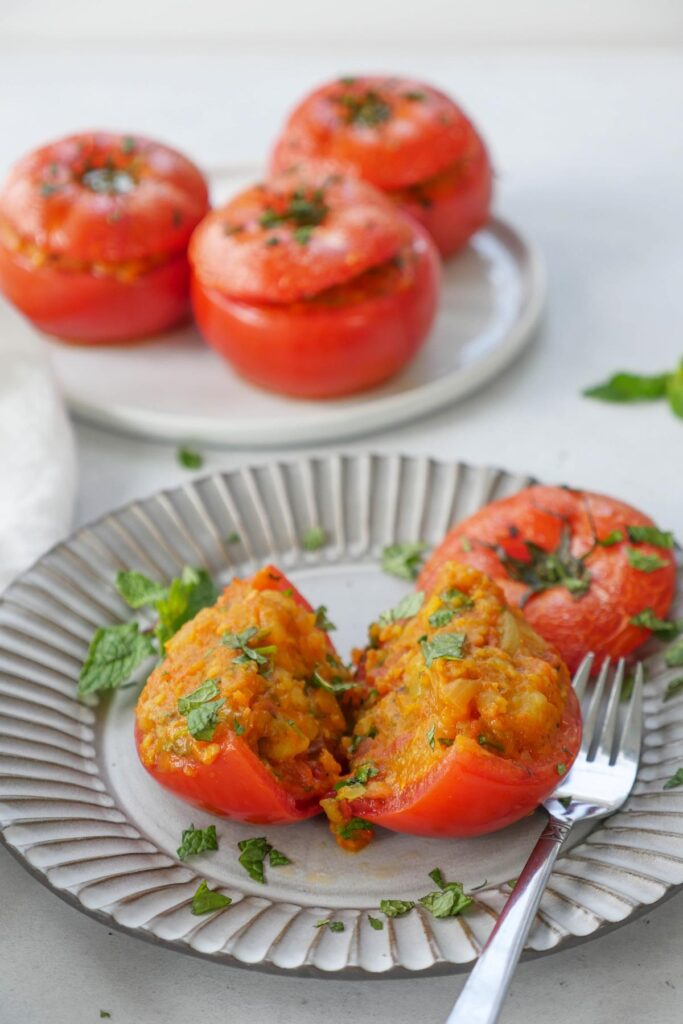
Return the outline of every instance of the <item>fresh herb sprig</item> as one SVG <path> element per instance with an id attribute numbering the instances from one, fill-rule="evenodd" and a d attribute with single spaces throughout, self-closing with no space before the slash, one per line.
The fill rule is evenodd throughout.
<path id="1" fill-rule="evenodd" d="M 585 389 L 582 393 L 584 397 L 615 403 L 630 403 L 666 400 L 671 411 L 679 418 L 683 419 L 683 360 L 675 370 L 653 375 L 643 375 L 631 372 L 619 372 L 600 384 Z"/>

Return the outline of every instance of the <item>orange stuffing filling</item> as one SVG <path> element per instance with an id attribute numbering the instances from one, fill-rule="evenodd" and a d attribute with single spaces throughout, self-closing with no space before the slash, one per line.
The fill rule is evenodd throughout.
<path id="1" fill-rule="evenodd" d="M 305 609 L 286 591 L 268 589 L 267 570 L 263 570 L 250 580 L 233 580 L 213 607 L 204 609 L 166 643 L 166 658 L 151 674 L 139 698 L 136 712 L 141 738 L 139 749 L 142 761 L 148 767 L 192 773 L 196 763 L 210 764 L 220 753 L 221 743 L 231 731 L 243 740 L 295 800 L 323 796 L 340 777 L 340 741 L 347 727 L 344 714 L 333 689 L 350 683 L 349 672 L 332 649 L 325 631 L 316 625 L 316 614 Z M 212 720 L 201 738 L 191 733 L 188 706 L 193 694 L 209 680 Z"/>
<path id="2" fill-rule="evenodd" d="M 370 627 L 368 648 L 355 654 L 359 679 L 364 683 L 366 697 L 355 719 L 352 738 L 345 741 L 350 763 L 349 783 L 338 787 L 337 800 L 324 803 L 334 834 L 340 835 L 340 813 L 348 819 L 348 802 L 360 797 L 384 800 L 399 794 L 465 746 L 485 756 L 497 756 L 529 764 L 548 755 L 562 718 L 570 684 L 567 668 L 553 649 L 535 633 L 517 610 L 509 608 L 498 585 L 474 568 L 451 562 L 443 565 L 429 594 L 414 596 L 413 614 L 391 621 L 391 612 Z"/>

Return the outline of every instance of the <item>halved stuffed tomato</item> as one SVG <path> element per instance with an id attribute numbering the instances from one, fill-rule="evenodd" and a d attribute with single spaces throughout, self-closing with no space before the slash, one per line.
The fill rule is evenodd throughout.
<path id="1" fill-rule="evenodd" d="M 337 696 L 349 686 L 349 673 L 335 652 L 320 617 L 279 571 L 270 565 L 248 580 L 233 580 L 214 606 L 204 609 L 167 642 L 165 660 L 151 673 L 136 707 L 136 742 L 141 763 L 158 782 L 179 796 L 214 813 L 249 822 L 283 824 L 311 816 L 319 811 L 319 799 L 338 780 L 340 741 L 347 724 Z"/>
<path id="2" fill-rule="evenodd" d="M 455 561 L 470 564 L 494 578 L 511 604 L 523 607 L 525 618 L 539 634 L 556 647 L 572 672 L 576 669 L 587 651 L 596 653 L 596 667 L 605 656 L 617 658 L 629 654 L 651 635 L 646 627 L 649 614 L 665 619 L 674 596 L 676 575 L 672 534 L 659 530 L 650 518 L 623 502 L 602 495 L 559 487 L 533 486 L 505 499 L 493 502 L 455 526 L 427 562 L 418 584 L 429 589 L 444 562 Z"/>
<path id="3" fill-rule="evenodd" d="M 439 276 L 438 256 L 427 234 L 370 186 L 328 164 L 317 164 L 283 173 L 238 195 L 224 207 L 211 213 L 194 232 L 189 251 L 193 271 L 192 294 L 196 319 L 203 337 L 244 376 L 265 388 L 301 397 L 331 397 L 369 388 L 394 374 L 415 354 L 426 339 L 436 310 Z"/>
<path id="4" fill-rule="evenodd" d="M 87 343 L 128 340 L 157 332 L 182 320 L 189 312 L 189 270 L 186 251 L 190 234 L 209 208 L 207 186 L 199 170 L 180 153 L 164 145 L 139 136 L 94 132 L 63 138 L 30 153 L 14 166 L 0 195 L 0 288 L 13 304 L 39 328 L 62 339 Z"/>
<path id="5" fill-rule="evenodd" d="M 492 193 L 492 172 L 485 146 L 471 122 L 449 97 L 425 83 L 396 77 L 362 76 L 342 78 L 321 86 L 305 98 L 290 115 L 273 152 L 272 165 L 278 171 L 312 158 L 329 158 L 351 165 L 363 178 L 385 191 L 393 201 L 412 215 L 428 230 L 444 258 L 456 251 L 488 220 Z"/>
<path id="6" fill-rule="evenodd" d="M 371 626 L 369 647 L 361 654 L 360 673 L 367 694 L 356 718 L 350 743 L 350 774 L 336 786 L 336 796 L 322 803 L 343 846 L 351 847 L 368 836 L 367 827 L 376 824 L 395 831 L 428 836 L 470 836 L 497 830 L 530 813 L 558 784 L 575 759 L 581 740 L 580 712 L 567 669 L 556 651 L 531 628 L 518 611 L 508 607 L 499 586 L 475 569 L 452 562 L 443 564 L 432 578 L 429 591 L 416 593 L 410 608 L 403 604 Z"/>

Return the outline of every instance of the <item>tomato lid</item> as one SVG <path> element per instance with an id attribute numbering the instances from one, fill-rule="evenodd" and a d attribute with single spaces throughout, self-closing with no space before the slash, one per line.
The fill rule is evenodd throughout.
<path id="1" fill-rule="evenodd" d="M 411 225 L 389 200 L 367 183 L 340 171 L 339 166 L 326 162 L 317 162 L 292 169 L 247 189 L 205 219 L 192 236 L 189 252 L 193 270 L 202 283 L 236 299 L 281 304 L 308 298 L 334 286 L 347 282 L 370 268 L 390 260 L 411 236 Z"/>
<path id="2" fill-rule="evenodd" d="M 352 164 L 365 179 L 384 189 L 402 188 L 428 179 L 468 154 L 476 132 L 466 116 L 448 96 L 434 88 L 414 80 L 394 77 L 365 76 L 339 79 L 317 89 L 301 102 L 290 115 L 273 155 L 273 167 L 279 171 L 303 158 L 324 157 Z"/>
<path id="3" fill-rule="evenodd" d="M 141 136 L 91 132 L 60 139 L 28 154 L 14 166 L 0 195 L 0 219 L 8 229 L 47 253 L 91 263 L 136 261 L 150 256 L 175 254 L 185 249 L 193 229 L 208 209 L 207 185 L 199 169 L 176 150 Z"/>

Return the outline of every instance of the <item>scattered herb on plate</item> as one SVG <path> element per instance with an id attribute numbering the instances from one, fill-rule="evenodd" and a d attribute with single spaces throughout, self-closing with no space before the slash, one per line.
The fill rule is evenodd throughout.
<path id="1" fill-rule="evenodd" d="M 193 915 L 198 916 L 229 906 L 232 902 L 231 898 L 217 891 L 211 890 L 208 886 L 207 882 L 203 879 L 192 898 L 191 911 Z"/>
<path id="2" fill-rule="evenodd" d="M 425 543 L 417 541 L 393 544 L 384 548 L 381 557 L 381 567 L 384 572 L 404 579 L 413 580 L 417 578 L 427 546 Z"/>
<path id="3" fill-rule="evenodd" d="M 189 829 L 185 829 L 182 834 L 181 843 L 177 850 L 177 855 L 179 859 L 184 860 L 191 856 L 195 856 L 207 852 L 218 850 L 218 843 L 215 825 L 210 825 L 202 829 L 196 829 L 194 825 L 190 825 Z"/>
<path id="4" fill-rule="evenodd" d="M 197 451 L 185 446 L 183 446 L 177 449 L 177 460 L 180 465 L 187 469 L 193 470 L 201 468 L 204 462 L 203 456 Z"/>

